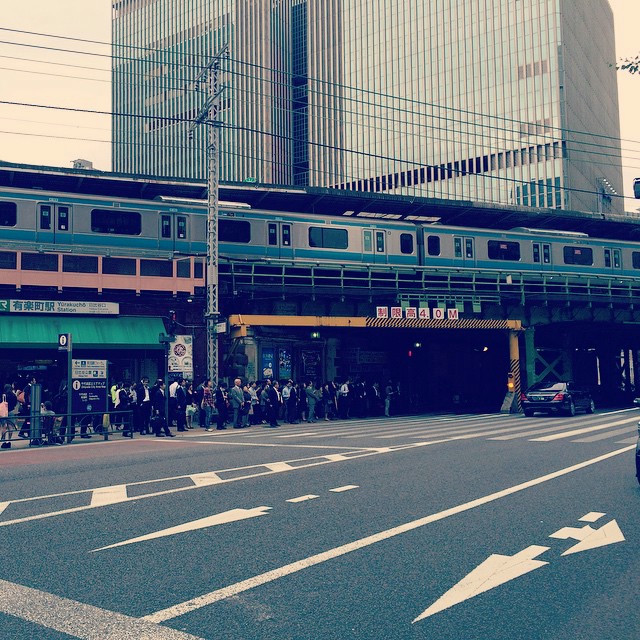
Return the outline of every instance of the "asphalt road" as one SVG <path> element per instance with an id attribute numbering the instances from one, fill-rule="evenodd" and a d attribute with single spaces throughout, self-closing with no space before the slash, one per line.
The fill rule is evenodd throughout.
<path id="1" fill-rule="evenodd" d="M 433 416 L 301 425 L 207 433 L 198 430 L 174 439 L 141 438 L 42 449 L 0 452 L 0 531 L 5 541 L 0 570 L 0 638 L 117 640 L 124 639 L 412 639 L 560 640 L 640 638 L 637 586 L 640 573 L 640 490 L 635 479 L 633 443 L 638 411 L 622 411 L 570 418 L 526 418 L 518 416 Z"/>

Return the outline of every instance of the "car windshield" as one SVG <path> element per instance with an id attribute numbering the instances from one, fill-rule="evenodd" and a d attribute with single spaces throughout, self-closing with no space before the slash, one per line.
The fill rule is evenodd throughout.
<path id="1" fill-rule="evenodd" d="M 531 387 L 530 391 L 563 391 L 566 387 L 566 383 L 560 382 L 555 383 L 538 383 Z"/>

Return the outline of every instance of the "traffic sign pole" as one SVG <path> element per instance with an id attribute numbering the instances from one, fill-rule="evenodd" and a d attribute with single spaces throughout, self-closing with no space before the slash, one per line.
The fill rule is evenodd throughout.
<path id="1" fill-rule="evenodd" d="M 67 390 L 66 425 L 66 442 L 69 443 L 72 441 L 72 391 L 71 387 L 72 381 L 72 338 L 71 334 L 59 334 L 58 339 L 58 347 L 59 351 L 66 351 L 67 355 Z"/>

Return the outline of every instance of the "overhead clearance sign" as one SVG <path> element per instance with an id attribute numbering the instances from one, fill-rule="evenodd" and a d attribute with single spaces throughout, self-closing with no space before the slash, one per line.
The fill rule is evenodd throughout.
<path id="1" fill-rule="evenodd" d="M 460 320 L 459 310 L 456 308 L 450 308 L 436 307 L 432 309 L 427 307 L 396 307 L 376 306 L 376 319 L 399 319 L 401 318 L 427 320 L 431 319 L 438 320 Z"/>

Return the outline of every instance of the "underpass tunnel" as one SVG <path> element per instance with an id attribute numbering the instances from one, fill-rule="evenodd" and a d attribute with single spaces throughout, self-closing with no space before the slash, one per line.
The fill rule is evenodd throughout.
<path id="1" fill-rule="evenodd" d="M 638 358 L 640 351 L 640 326 L 633 324 L 596 323 L 574 324 L 558 324 L 536 326 L 525 331 L 526 359 L 526 387 L 538 381 L 572 381 L 591 390 L 597 406 L 602 407 L 629 406 L 635 396 L 639 394 L 640 376 L 638 369 Z"/>

